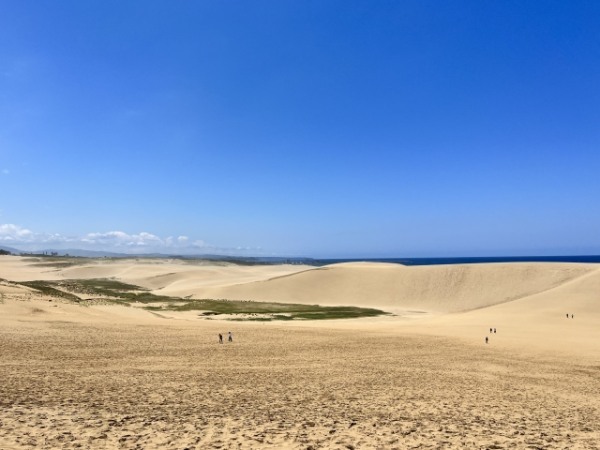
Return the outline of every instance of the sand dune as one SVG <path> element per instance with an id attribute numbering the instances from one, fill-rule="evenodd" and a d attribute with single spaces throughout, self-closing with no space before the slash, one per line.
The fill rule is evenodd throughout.
<path id="1" fill-rule="evenodd" d="M 0 277 L 16 281 L 107 278 L 111 278 L 157 290 L 171 287 L 179 283 L 202 287 L 207 286 L 224 286 L 267 279 L 304 270 L 308 266 L 290 265 L 267 265 L 243 266 L 224 262 L 168 260 L 162 259 L 82 260 L 76 265 L 65 267 L 55 266 L 37 258 L 24 258 L 13 256 L 0 256 Z M 166 295 L 173 295 L 168 293 L 162 293 Z"/>
<path id="2" fill-rule="evenodd" d="M 362 329 L 376 329 L 453 336 L 471 342 L 482 341 L 489 326 L 503 330 L 502 339 L 494 339 L 495 345 L 536 348 L 552 352 L 561 351 L 593 356 L 598 354 L 595 339 L 600 340 L 600 266 L 591 264 L 543 263 L 512 263 L 406 267 L 398 264 L 360 263 L 337 264 L 319 268 L 287 265 L 269 266 L 241 266 L 219 263 L 192 263 L 174 260 L 84 260 L 85 264 L 63 267 L 53 267 L 30 258 L 3 256 L 0 260 L 0 278 L 15 280 L 91 278 L 112 278 L 146 287 L 159 294 L 184 297 L 229 299 L 375 307 L 391 312 L 398 316 L 322 323 L 289 324 L 299 326 Z M 106 315 L 106 320 L 152 320 L 157 318 L 144 311 L 95 306 L 84 320 L 95 320 Z M 5 282 L 0 284 L 1 298 L 40 299 L 40 294 L 26 288 Z M 76 321 L 77 307 L 55 303 L 42 320 L 63 320 L 67 308 Z M 195 312 L 173 313 L 161 314 L 179 320 L 196 320 Z M 565 318 L 566 313 L 577 315 L 576 327 Z M 400 319 L 421 319 L 408 324 Z"/>
<path id="3" fill-rule="evenodd" d="M 492 333 L 490 343 L 497 346 L 519 350 L 539 349 L 549 355 L 568 354 L 590 358 L 600 362 L 600 270 L 594 270 L 586 274 L 570 280 L 550 289 L 505 303 L 471 311 L 463 314 L 452 314 L 434 318 L 419 327 L 419 332 L 455 336 L 471 341 L 484 339 L 489 327 L 496 328 L 498 333 Z"/>
<path id="4" fill-rule="evenodd" d="M 368 263 L 346 263 L 317 268 L 306 266 L 283 265 L 263 266 L 240 266 L 232 264 L 194 264 L 173 260 L 124 260 L 112 261 L 96 260 L 89 263 L 64 268 L 39 265 L 27 258 L 0 256 L 0 277 L 16 281 L 43 279 L 111 278 L 145 287 L 158 294 L 182 297 L 209 298 L 331 305 L 345 305 L 394 309 L 411 309 L 436 313 L 464 312 L 509 302 L 546 292 L 590 276 L 600 271 L 600 266 L 592 264 L 544 263 L 513 263 L 417 266 L 410 267 L 394 264 Z M 587 289 L 583 288 L 590 304 L 595 305 Z"/>
<path id="5" fill-rule="evenodd" d="M 344 264 L 325 267 L 200 265 L 171 261 L 87 261 L 84 266 L 50 267 L 25 258 L 0 257 L 0 292 L 0 449 L 88 448 L 93 449 L 259 449 L 549 448 L 600 449 L 600 266 L 588 264 L 491 264 L 452 266 L 407 267 L 385 264 Z M 19 280 L 90 278 L 111 277 L 171 295 L 372 306 L 399 311 L 413 309 L 432 312 L 412 321 L 404 315 L 333 321 L 253 323 L 200 320 L 196 314 L 174 316 L 170 319 L 136 308 L 108 305 L 80 306 L 10 283 Z M 234 343 L 218 345 L 216 334 L 234 331 Z"/>
<path id="6" fill-rule="evenodd" d="M 491 264 L 405 267 L 400 265 L 358 264 L 335 265 L 301 272 L 283 277 L 217 288 L 196 287 L 190 279 L 186 288 L 163 288 L 164 292 L 180 295 L 192 294 L 196 297 L 219 298 L 246 300 L 290 302 L 332 305 L 346 305 L 412 309 L 441 313 L 465 311 L 481 308 L 518 299 L 554 288 L 598 269 L 596 265 L 562 264 L 539 264 L 516 263 L 512 264 Z"/>

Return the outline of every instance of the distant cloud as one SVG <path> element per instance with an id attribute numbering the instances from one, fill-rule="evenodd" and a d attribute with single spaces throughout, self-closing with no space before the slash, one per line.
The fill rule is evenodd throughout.
<path id="1" fill-rule="evenodd" d="M 4 175 L 7 175 L 11 172 L 7 169 L 2 169 L 1 173 Z"/>
<path id="2" fill-rule="evenodd" d="M 28 229 L 12 224 L 0 224 L 0 243 L 11 244 L 57 244 L 69 242 L 71 240 L 59 234 L 40 233 L 36 233 Z"/>
<path id="3" fill-rule="evenodd" d="M 23 228 L 13 224 L 0 224 L 0 242 L 5 241 L 26 242 L 30 241 L 33 234 L 30 230 Z"/>
<path id="4" fill-rule="evenodd" d="M 142 232 L 135 234 L 131 234 L 121 231 L 95 232 L 88 233 L 82 236 L 68 236 L 57 234 L 35 232 L 15 224 L 0 224 L 0 245 L 13 246 L 23 251 L 75 249 L 103 251 L 125 253 L 173 253 L 184 254 L 207 253 L 237 255 L 255 253 L 259 250 L 246 247 L 224 248 L 211 245 L 201 240 L 191 241 L 188 236 L 167 237 L 163 238 L 148 232 Z"/>
<path id="5" fill-rule="evenodd" d="M 166 242 L 157 236 L 150 233 L 144 232 L 137 234 L 130 234 L 120 231 L 111 231 L 104 233 L 89 233 L 81 239 L 81 242 L 91 244 L 106 245 L 116 247 L 143 247 L 155 245 L 165 245 Z"/>

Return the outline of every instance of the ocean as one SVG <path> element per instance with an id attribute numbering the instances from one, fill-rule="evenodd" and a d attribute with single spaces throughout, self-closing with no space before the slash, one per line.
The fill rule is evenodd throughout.
<path id="1" fill-rule="evenodd" d="M 491 263 L 512 262 L 561 262 L 584 263 L 600 263 L 600 255 L 576 255 L 574 256 L 513 256 L 491 257 L 456 257 L 434 258 L 362 258 L 340 259 L 316 259 L 310 262 L 314 265 L 323 265 L 347 262 L 376 262 L 395 263 L 409 266 L 428 265 L 457 264 Z"/>

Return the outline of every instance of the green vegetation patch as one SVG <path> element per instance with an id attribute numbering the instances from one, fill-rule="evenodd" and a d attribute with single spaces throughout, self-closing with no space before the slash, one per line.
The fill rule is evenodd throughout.
<path id="1" fill-rule="evenodd" d="M 387 314 L 378 309 L 343 306 L 328 306 L 263 302 L 202 299 L 200 300 L 188 300 L 185 304 L 171 305 L 162 308 L 163 310 L 182 311 L 189 311 L 193 310 L 204 311 L 206 316 L 217 316 L 222 314 L 231 315 L 242 315 L 246 317 L 242 320 L 292 320 L 296 319 L 313 320 L 370 317 Z"/>
<path id="2" fill-rule="evenodd" d="M 34 281 L 30 281 L 20 282 L 18 284 L 28 287 L 48 296 L 60 298 L 76 302 L 80 302 L 81 298 L 74 294 L 57 289 L 55 286 L 56 283 L 51 281 L 45 281 L 38 280 Z"/>
<path id="3" fill-rule="evenodd" d="M 111 279 L 78 279 L 76 280 L 68 280 L 56 282 L 60 285 L 77 292 L 95 295 L 117 296 L 118 297 L 126 296 L 136 291 L 148 291 L 141 287 L 134 285 Z"/>
<path id="4" fill-rule="evenodd" d="M 57 282 L 61 287 L 69 291 L 87 295 L 91 297 L 98 296 L 105 300 L 109 300 L 115 303 L 129 305 L 133 303 L 175 302 L 179 301 L 179 298 L 153 294 L 143 287 L 110 279 L 78 279 L 76 280 L 68 280 Z"/>
<path id="5" fill-rule="evenodd" d="M 229 320 L 259 321 L 284 320 L 317 320 L 371 317 L 388 314 L 379 309 L 344 306 L 328 306 L 249 301 L 237 301 L 222 299 L 194 299 L 156 295 L 142 287 L 110 279 L 80 279 L 76 280 L 44 281 L 33 281 L 17 283 L 36 290 L 48 296 L 59 297 L 79 303 L 83 300 L 76 294 L 82 294 L 91 298 L 98 296 L 97 300 L 131 306 L 134 302 L 145 304 L 144 309 L 154 312 L 165 311 L 202 311 L 202 316 L 207 318 L 227 315 Z"/>
<path id="6" fill-rule="evenodd" d="M 89 258 L 77 257 L 51 256 L 39 256 L 35 257 L 28 257 L 23 260 L 33 263 L 31 265 L 39 267 L 46 267 L 59 269 L 71 267 L 84 264 L 90 262 Z"/>

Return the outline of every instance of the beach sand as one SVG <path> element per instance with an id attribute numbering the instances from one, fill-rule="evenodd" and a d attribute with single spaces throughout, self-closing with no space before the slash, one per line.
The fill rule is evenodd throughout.
<path id="1" fill-rule="evenodd" d="M 246 449 L 257 448 L 283 449 L 528 448 L 600 449 L 600 266 L 591 264 L 522 263 L 405 267 L 400 265 L 353 263 L 316 268 L 305 266 L 238 266 L 230 264 L 194 264 L 173 260 L 96 260 L 64 268 L 38 264 L 29 258 L 1 256 L 0 267 L 0 299 L 0 448 Z M 140 308 L 108 305 L 82 306 L 42 295 L 8 281 L 51 280 L 108 277 L 143 286 L 165 295 L 376 307 L 395 314 L 367 319 L 251 323 L 199 319 L 196 312 L 158 316 Z M 218 344 L 217 334 L 233 331 L 234 343 Z"/>

